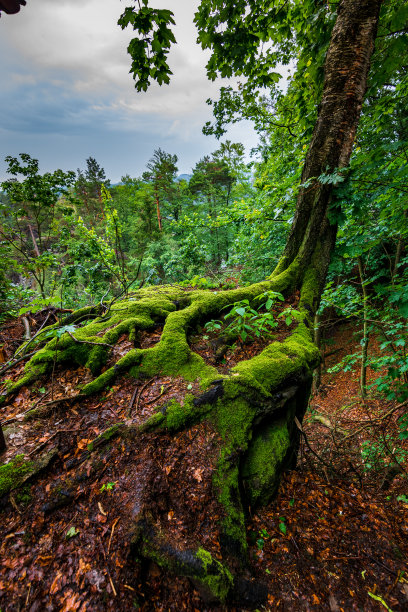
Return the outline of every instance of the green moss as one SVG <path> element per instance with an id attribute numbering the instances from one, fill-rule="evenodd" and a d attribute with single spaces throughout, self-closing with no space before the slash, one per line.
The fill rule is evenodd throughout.
<path id="1" fill-rule="evenodd" d="M 31 502 L 32 498 L 31 491 L 31 487 L 28 485 L 23 485 L 15 495 L 15 501 L 25 506 L 29 504 Z"/>
<path id="2" fill-rule="evenodd" d="M 231 572 L 221 563 L 212 557 L 210 553 L 203 548 L 199 548 L 197 552 L 189 551 L 180 552 L 175 549 L 158 534 L 154 534 L 150 527 L 146 529 L 139 526 L 136 530 L 136 534 L 133 540 L 133 544 L 138 543 L 137 554 L 152 560 L 168 572 L 173 572 L 178 575 L 185 576 L 192 580 L 209 600 L 225 603 L 234 582 Z"/>
<path id="3" fill-rule="evenodd" d="M 197 580 L 206 588 L 210 591 L 211 595 L 224 604 L 233 585 L 233 577 L 230 571 L 217 560 L 213 559 L 210 553 L 204 549 L 200 547 L 196 554 L 197 559 L 202 563 L 203 575 L 198 577 Z"/>
<path id="4" fill-rule="evenodd" d="M 165 420 L 165 415 L 161 412 L 156 412 L 150 418 L 137 428 L 140 433 L 154 430 L 163 424 Z"/>
<path id="5" fill-rule="evenodd" d="M 107 429 L 98 436 L 91 442 L 87 446 L 88 451 L 91 452 L 96 448 L 102 444 L 105 443 L 120 434 L 123 428 L 123 423 L 117 423 Z"/>
<path id="6" fill-rule="evenodd" d="M 198 421 L 207 413 L 212 410 L 212 406 L 209 404 L 205 404 L 198 406 L 194 406 L 194 396 L 191 394 L 186 394 L 182 404 L 173 399 L 166 405 L 164 413 L 165 417 L 164 426 L 171 431 L 176 431 L 188 426 L 189 426 Z"/>
<path id="7" fill-rule="evenodd" d="M 28 385 L 50 369 L 54 363 L 67 363 L 88 367 L 97 379 L 85 387 L 85 394 L 97 392 L 105 385 L 110 383 L 118 372 L 132 368 L 132 374 L 136 376 L 145 375 L 151 376 L 160 373 L 171 375 L 182 375 L 187 381 L 199 380 L 204 389 L 213 380 L 219 376 L 217 370 L 204 362 L 202 358 L 190 350 L 187 340 L 187 333 L 201 321 L 217 314 L 226 305 L 246 297 L 251 299 L 268 289 L 280 289 L 274 279 L 243 288 L 215 293 L 208 291 L 195 291 L 188 294 L 176 287 L 145 288 L 139 291 L 132 296 L 112 305 L 107 315 L 97 318 L 75 331 L 76 342 L 67 332 L 60 338 L 52 338 L 44 348 L 39 350 L 26 366 L 24 374 L 11 388 L 11 392 L 15 392 L 24 385 Z M 140 360 L 132 353 L 118 362 L 113 370 L 98 376 L 108 357 L 110 349 L 103 344 L 114 345 L 124 332 L 135 338 L 137 330 L 150 329 L 156 326 L 158 320 L 165 321 L 163 333 L 159 343 L 151 349 L 144 351 Z M 98 313 L 99 307 L 82 309 L 69 315 L 64 324 Z M 182 304 L 183 310 L 177 309 Z"/>
<path id="8" fill-rule="evenodd" d="M 224 509 L 224 515 L 221 521 L 222 534 L 227 547 L 237 552 L 237 556 L 244 562 L 247 550 L 244 514 L 239 487 L 239 457 L 247 448 L 251 436 L 252 424 L 256 411 L 255 406 L 250 404 L 246 399 L 241 386 L 238 382 L 234 384 L 231 380 L 224 384 L 225 391 L 224 398 L 218 401 L 213 418 L 216 427 L 224 441 L 224 445 L 220 452 L 216 471 L 213 477 L 213 483 L 220 503 Z"/>
<path id="9" fill-rule="evenodd" d="M 267 396 L 287 379 L 302 367 L 309 369 L 317 365 L 319 358 L 319 352 L 312 341 L 310 331 L 303 323 L 299 323 L 294 333 L 283 342 L 274 342 L 258 355 L 247 361 L 243 361 L 233 368 L 232 372 L 238 375 L 237 380 L 243 387 L 255 390 Z"/>
<path id="10" fill-rule="evenodd" d="M 170 401 L 166 408 L 165 417 L 165 426 L 171 431 L 176 431 L 182 428 L 185 424 L 188 418 L 191 414 L 193 408 L 192 401 L 185 398 L 184 405 L 182 405 L 175 400 L 170 400 Z"/>
<path id="11" fill-rule="evenodd" d="M 26 461 L 23 455 L 18 455 L 8 463 L 0 466 L 0 497 L 1 497 L 10 491 L 16 488 L 22 483 L 24 479 L 32 470 L 34 464 L 30 461 Z"/>
<path id="12" fill-rule="evenodd" d="M 139 364 L 145 351 L 137 349 L 132 349 L 125 355 L 112 367 L 107 370 L 92 381 L 84 386 L 81 391 L 82 394 L 89 395 L 100 391 L 111 383 L 119 374 L 123 374 L 130 370 L 135 364 Z M 134 377 L 138 377 L 140 373 L 136 372 Z"/>
<path id="13" fill-rule="evenodd" d="M 279 484 L 282 470 L 291 442 L 286 420 L 286 418 L 270 425 L 266 425 L 256 434 L 252 440 L 244 463 L 242 467 L 242 477 L 244 482 L 245 492 L 251 507 L 254 508 L 259 505 L 266 505 L 271 500 L 275 493 Z"/>

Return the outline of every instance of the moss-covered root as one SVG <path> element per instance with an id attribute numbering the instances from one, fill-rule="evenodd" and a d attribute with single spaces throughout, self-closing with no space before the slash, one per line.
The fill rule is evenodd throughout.
<path id="1" fill-rule="evenodd" d="M 267 505 L 273 498 L 277 491 L 282 473 L 286 470 L 295 468 L 299 441 L 299 431 L 296 425 L 295 416 L 301 423 L 306 409 L 312 380 L 309 376 L 299 388 L 294 387 L 288 388 L 284 394 L 288 397 L 279 418 L 268 417 L 253 429 L 252 436 L 248 449 L 241 461 L 241 476 L 246 499 L 252 508 Z"/>
<path id="2" fill-rule="evenodd" d="M 206 550 L 200 547 L 196 550 L 181 550 L 175 547 L 161 535 L 157 531 L 150 520 L 144 518 L 137 522 L 132 538 L 132 553 L 141 563 L 145 560 L 153 561 L 161 568 L 176 575 L 187 577 L 199 592 L 204 602 L 209 605 L 230 603 L 249 608 L 262 606 L 267 600 L 267 588 L 262 584 L 247 580 L 238 575 L 233 575 L 226 565 L 217 560 Z"/>
<path id="3" fill-rule="evenodd" d="M 55 337 L 36 353 L 26 365 L 22 376 L 15 382 L 9 383 L 0 399 L 0 404 L 4 403 L 7 397 L 16 392 L 24 385 L 29 385 L 46 373 L 58 363 L 88 367 L 96 378 L 82 392 L 89 394 L 100 390 L 112 381 L 118 373 L 133 368 L 135 376 L 156 374 L 179 375 L 190 381 L 199 378 L 204 386 L 217 377 L 217 370 L 205 363 L 201 357 L 191 351 L 187 339 L 187 332 L 200 322 L 217 315 L 227 305 L 244 298 L 251 300 L 264 291 L 271 289 L 281 291 L 282 287 L 276 281 L 268 281 L 243 288 L 215 293 L 207 291 L 195 291 L 187 294 L 177 287 L 145 288 L 130 297 L 114 304 L 105 316 L 98 317 L 98 308 L 85 308 L 73 313 L 63 320 L 64 326 L 68 323 L 80 324 L 88 318 L 97 317 L 89 323 L 59 336 L 57 332 L 58 324 L 44 328 L 43 333 L 55 332 Z M 156 346 L 146 350 L 132 350 L 110 369 L 98 376 L 108 359 L 111 350 L 122 334 L 127 333 L 132 341 L 136 339 L 138 330 L 151 330 L 159 323 L 165 323 L 161 339 Z M 43 335 L 39 335 L 38 341 L 43 341 Z"/>
<path id="4" fill-rule="evenodd" d="M 33 461 L 29 461 L 25 460 L 23 455 L 18 455 L 8 463 L 0 466 L 0 498 L 11 491 L 18 488 L 29 479 L 37 474 L 48 466 L 57 453 L 57 449 L 52 449 L 52 450 L 42 455 L 37 459 Z"/>

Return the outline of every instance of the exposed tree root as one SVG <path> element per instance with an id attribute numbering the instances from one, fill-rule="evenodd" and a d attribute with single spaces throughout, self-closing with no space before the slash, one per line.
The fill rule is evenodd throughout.
<path id="1" fill-rule="evenodd" d="M 77 322 L 77 328 L 51 340 L 32 357 L 18 380 L 9 383 L 4 398 L 16 393 L 21 387 L 29 385 L 60 364 L 86 366 L 95 377 L 79 390 L 80 397 L 85 397 L 110 385 L 117 376 L 129 373 L 137 379 L 151 378 L 157 375 L 182 376 L 188 383 L 199 382 L 201 392 L 194 394 L 188 392 L 180 403 L 173 400 L 163 404 L 143 425 L 120 424 L 99 436 L 74 463 L 79 464 L 102 444 L 118 435 L 133 439 L 162 432 L 168 434 L 188 429 L 201 422 L 209 422 L 219 437 L 212 476 L 212 489 L 214 498 L 221 509 L 217 525 L 222 560 L 215 559 L 198 541 L 195 551 L 170 546 L 171 539 L 162 520 L 151 522 L 152 508 L 157 501 L 149 493 L 149 503 L 140 504 L 140 511 L 133 518 L 133 549 L 138 557 L 153 560 L 161 566 L 189 577 L 208 600 L 224 601 L 235 597 L 242 585 L 247 549 L 245 526 L 246 508 L 268 503 L 276 491 L 282 471 L 295 465 L 299 436 L 295 418 L 301 421 L 307 405 L 313 370 L 320 358 L 312 341 L 311 324 L 315 294 L 311 283 L 305 283 L 299 309 L 304 318 L 291 335 L 282 342 L 273 342 L 258 355 L 237 365 L 227 374 L 222 374 L 190 349 L 188 338 L 197 326 L 219 315 L 222 308 L 244 298 L 251 300 L 267 290 L 288 291 L 291 287 L 289 274 L 281 274 L 278 278 L 246 288 L 223 292 L 195 291 L 188 293 L 175 287 L 164 287 L 142 290 L 130 298 L 118 302 L 110 308 L 109 313 L 82 325 L 95 310 L 70 314 L 62 324 Z M 134 346 L 111 367 L 105 369 L 113 345 L 126 333 Z M 154 330 L 158 324 L 165 324 L 159 342 L 150 348 L 142 349 L 138 343 L 139 333 L 145 330 Z M 69 503 L 70 495 L 65 495 L 50 506 Z M 150 486 L 148 478 L 142 488 Z"/>

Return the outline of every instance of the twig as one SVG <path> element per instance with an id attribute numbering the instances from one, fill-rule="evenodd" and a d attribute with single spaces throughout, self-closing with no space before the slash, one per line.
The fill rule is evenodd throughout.
<path id="1" fill-rule="evenodd" d="M 370 554 L 364 551 L 362 551 L 364 555 L 381 567 L 393 575 L 397 575 L 397 572 L 394 571 L 389 568 L 384 564 L 380 561 L 371 556 Z"/>
<path id="2" fill-rule="evenodd" d="M 172 384 L 171 386 L 167 387 L 168 388 L 164 390 L 163 393 L 161 393 L 152 399 L 145 402 L 146 405 L 152 404 L 153 403 L 159 399 L 172 388 Z"/>
<path id="3" fill-rule="evenodd" d="M 342 442 L 360 433 L 370 427 L 374 427 L 374 425 L 380 423 L 387 418 L 397 411 L 401 408 L 408 404 L 408 399 L 393 408 L 385 414 L 379 417 L 373 418 L 364 419 L 365 425 L 345 436 L 342 440 Z"/>
<path id="4" fill-rule="evenodd" d="M 67 524 L 64 525 L 62 529 L 58 532 L 58 534 L 62 534 L 63 532 L 67 530 L 67 528 L 76 518 L 78 514 L 78 512 L 77 511 Z"/>
<path id="5" fill-rule="evenodd" d="M 116 518 L 112 525 L 111 533 L 110 536 L 107 551 L 109 554 L 112 539 L 113 535 L 116 525 L 120 519 L 120 517 Z"/>
<path id="6" fill-rule="evenodd" d="M 110 572 L 108 566 L 108 562 L 101 538 L 98 535 L 98 542 L 103 556 L 105 560 L 107 573 L 109 578 L 110 583 L 115 597 L 117 596 L 117 593 L 112 580 Z"/>
<path id="7" fill-rule="evenodd" d="M 22 350 L 27 348 L 41 332 L 48 321 L 49 318 L 51 313 L 48 313 L 46 318 L 43 323 L 40 327 L 39 329 L 29 341 L 24 345 L 16 351 L 15 355 L 16 355 Z"/>
<path id="8" fill-rule="evenodd" d="M 33 352 L 26 354 L 21 357 L 10 362 L 4 366 L 0 369 L 0 375 L 1 375 L 22 361 L 33 356 L 37 351 L 33 351 Z"/>
<path id="9" fill-rule="evenodd" d="M 137 384 L 133 394 L 132 395 L 131 401 L 130 401 L 128 409 L 128 416 L 130 416 L 138 390 L 138 384 Z"/>
<path id="10" fill-rule="evenodd" d="M 91 345 L 102 346 L 106 346 L 110 348 L 114 348 L 114 346 L 106 343 L 100 342 L 95 342 L 83 340 L 80 340 L 76 338 L 75 337 L 71 332 L 67 331 L 65 332 L 77 343 L 82 343 Z"/>
<path id="11" fill-rule="evenodd" d="M 29 585 L 29 588 L 25 602 L 24 606 L 26 609 L 29 601 L 30 596 L 32 587 L 32 583 L 30 581 Z"/>
<path id="12" fill-rule="evenodd" d="M 80 394 L 76 394 L 78 395 L 59 398 L 48 402 L 38 408 L 34 408 L 30 409 L 22 414 L 27 415 L 27 419 L 30 415 L 30 413 L 36 414 L 37 412 L 41 411 L 41 415 L 47 413 L 48 409 L 61 403 L 65 401 L 70 402 L 84 397 L 86 397 Z"/>
<path id="13" fill-rule="evenodd" d="M 141 396 L 144 390 L 156 377 L 155 375 L 153 378 L 152 378 L 144 384 L 141 388 L 138 396 L 136 401 L 135 412 L 137 412 Z M 130 418 L 131 412 L 131 408 L 133 407 L 133 403 L 132 406 L 129 407 L 128 415 Z"/>
<path id="14" fill-rule="evenodd" d="M 297 417 L 294 418 L 295 423 L 302 435 L 304 439 L 306 445 L 312 454 L 326 467 L 332 471 L 332 472 L 337 473 L 334 467 L 330 464 L 329 464 L 320 457 L 312 448 L 309 443 L 306 435 Z"/>
<path id="15" fill-rule="evenodd" d="M 21 515 L 22 513 L 19 509 L 15 500 L 13 493 L 10 493 L 9 498 L 10 502 L 15 510 L 17 511 L 17 513 Z"/>

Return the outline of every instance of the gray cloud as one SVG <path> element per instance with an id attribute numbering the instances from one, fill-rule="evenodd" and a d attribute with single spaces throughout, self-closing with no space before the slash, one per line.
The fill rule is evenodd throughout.
<path id="1" fill-rule="evenodd" d="M 132 32 L 123 31 L 115 24 L 126 3 L 113 0 L 31 0 L 18 15 L 3 15 L 0 21 L 0 55 L 8 60 L 2 62 L 2 87 L 0 91 L 0 127 L 1 133 L 0 158 L 16 152 L 17 143 L 21 151 L 40 151 L 44 164 L 63 165 L 62 159 L 69 161 L 68 149 L 75 167 L 82 162 L 75 157 L 75 141 L 78 157 L 89 147 L 84 157 L 98 156 L 95 146 L 106 152 L 106 170 L 116 174 L 112 178 L 117 181 L 119 173 L 141 171 L 154 148 L 160 146 L 178 154 L 185 160 L 182 170 L 188 172 L 199 156 L 215 149 L 219 145 L 214 139 L 204 138 L 201 133 L 202 124 L 211 117 L 209 108 L 205 103 L 206 98 L 217 95 L 218 84 L 209 83 L 205 76 L 205 56 L 195 43 L 196 34 L 192 25 L 192 17 L 197 1 L 175 0 L 171 3 L 161 0 L 161 6 L 175 10 L 177 24 L 176 35 L 178 42 L 169 60 L 174 74 L 171 85 L 162 87 L 155 85 L 145 94 L 136 93 L 129 71 L 130 59 L 125 51 Z M 253 146 L 256 139 L 247 127 L 241 132 L 235 128 L 232 132 L 239 134 Z M 128 164 L 127 155 L 132 155 L 132 163 Z M 123 170 L 118 169 L 120 158 Z"/>

